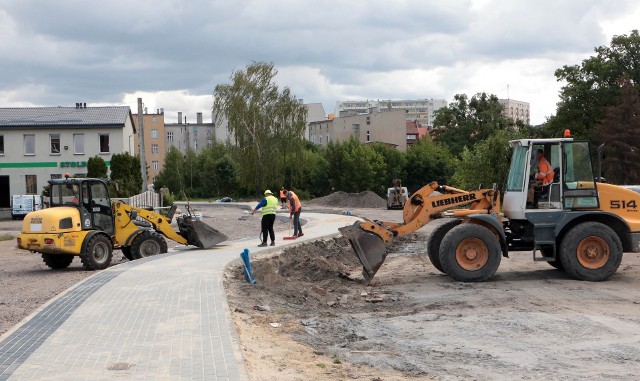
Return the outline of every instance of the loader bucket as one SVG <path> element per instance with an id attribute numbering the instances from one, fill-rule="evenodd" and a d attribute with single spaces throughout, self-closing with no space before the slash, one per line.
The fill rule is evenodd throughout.
<path id="1" fill-rule="evenodd" d="M 363 230 L 360 226 L 360 222 L 357 222 L 350 226 L 339 228 L 340 233 L 347 238 L 358 257 L 363 267 L 363 276 L 367 282 L 373 278 L 385 260 L 387 255 L 385 244 L 379 236 L 373 233 Z"/>
<path id="2" fill-rule="evenodd" d="M 228 239 L 228 237 L 224 234 L 203 222 L 191 216 L 186 215 L 177 218 L 180 235 L 186 238 L 189 244 L 202 248 L 209 248 Z"/>

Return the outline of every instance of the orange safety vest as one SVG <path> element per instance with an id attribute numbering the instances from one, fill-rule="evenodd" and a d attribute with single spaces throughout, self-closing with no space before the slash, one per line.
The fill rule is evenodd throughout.
<path id="1" fill-rule="evenodd" d="M 291 197 L 293 199 L 295 208 L 294 209 L 291 213 L 294 213 L 299 211 L 301 207 L 301 202 L 300 202 L 298 197 L 294 192 L 290 191 Z"/>
<path id="2" fill-rule="evenodd" d="M 554 176 L 554 172 L 552 167 L 546 158 L 542 158 L 538 164 L 538 173 L 536 174 L 536 178 L 543 181 L 543 185 L 545 186 L 553 182 Z"/>
<path id="3" fill-rule="evenodd" d="M 285 194 L 284 190 L 280 190 L 280 198 L 283 199 L 281 198 L 286 198 L 286 194 Z"/>

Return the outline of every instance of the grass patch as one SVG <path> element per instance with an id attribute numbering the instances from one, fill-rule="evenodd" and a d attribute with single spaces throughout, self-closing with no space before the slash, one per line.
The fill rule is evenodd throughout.
<path id="1" fill-rule="evenodd" d="M 281 315 L 282 315 L 286 314 L 286 310 L 282 309 L 277 309 L 276 312 L 276 314 Z"/>
<path id="2" fill-rule="evenodd" d="M 334 356 L 333 362 L 332 360 L 333 364 L 342 364 L 341 360 L 339 359 L 341 358 L 335 357 Z"/>
<path id="3" fill-rule="evenodd" d="M 323 363 L 317 363 L 316 366 L 322 369 L 325 369 L 326 367 L 327 366 Z"/>
<path id="4" fill-rule="evenodd" d="M 12 240 L 15 238 L 12 235 L 8 234 L 1 234 L 0 237 L 0 241 L 7 241 Z"/>

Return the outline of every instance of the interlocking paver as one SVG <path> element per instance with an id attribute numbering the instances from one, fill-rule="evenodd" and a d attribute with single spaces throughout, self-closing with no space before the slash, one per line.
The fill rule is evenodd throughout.
<path id="1" fill-rule="evenodd" d="M 0 342 L 0 381 L 31 379 L 54 380 L 95 380 L 119 378 L 141 380 L 172 379 L 241 380 L 247 378 L 238 343 L 236 332 L 230 317 L 222 283 L 223 270 L 230 261 L 237 258 L 244 247 L 256 246 L 253 239 L 236 241 L 210 250 L 182 250 L 169 254 L 119 265 L 88 278 L 46 306 L 37 314 L 12 333 L 4 336 Z M 288 244 L 299 243 L 337 232 L 337 228 L 353 223 L 354 217 L 306 213 L 309 222 L 303 239 L 296 241 L 284 241 L 276 248 L 252 249 L 252 254 L 277 250 Z"/>

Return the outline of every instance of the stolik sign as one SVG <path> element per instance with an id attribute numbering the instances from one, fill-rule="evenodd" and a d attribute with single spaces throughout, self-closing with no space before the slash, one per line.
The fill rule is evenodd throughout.
<path id="1" fill-rule="evenodd" d="M 60 162 L 59 165 L 61 167 L 87 167 L 87 162 L 85 161 L 69 161 L 67 162 Z"/>

